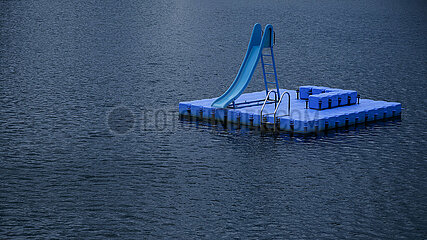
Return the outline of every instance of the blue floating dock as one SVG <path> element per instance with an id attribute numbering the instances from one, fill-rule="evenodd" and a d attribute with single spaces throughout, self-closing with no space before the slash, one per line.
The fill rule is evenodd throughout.
<path id="1" fill-rule="evenodd" d="M 277 130 L 299 133 L 309 133 L 353 125 L 361 123 L 396 117 L 401 114 L 401 104 L 394 102 L 377 101 L 366 99 L 360 99 L 358 103 L 319 110 L 307 107 L 307 99 L 297 99 L 297 91 L 293 90 L 280 89 L 280 92 L 288 92 L 290 95 L 290 109 L 289 116 L 283 116 L 279 117 L 274 121 L 273 113 L 275 110 L 275 103 L 266 104 L 263 111 L 264 121 L 261 122 L 261 113 L 262 103 L 257 105 L 240 108 L 216 108 L 211 106 L 216 98 L 191 101 L 179 103 L 179 113 L 183 116 L 192 117 L 200 119 L 213 120 L 257 127 L 260 126 L 273 129 L 275 126 Z M 236 104 L 252 102 L 259 100 L 264 100 L 266 95 L 265 91 L 242 94 Z M 277 111 L 277 115 L 286 115 L 288 110 L 288 101 L 287 99 L 282 102 Z"/>
<path id="2" fill-rule="evenodd" d="M 275 44 L 275 36 L 272 25 L 267 24 L 262 32 L 261 24 L 256 23 L 253 29 L 244 60 L 241 65 L 235 79 L 227 91 L 217 98 L 192 101 L 179 103 L 179 113 L 183 116 L 240 124 L 256 127 L 258 126 L 267 128 L 304 134 L 331 129 L 400 116 L 401 112 L 401 103 L 378 101 L 366 99 L 361 99 L 356 91 L 314 86 L 302 86 L 297 90 L 280 89 L 278 80 L 273 48 Z M 259 61 L 261 62 L 265 91 L 242 94 L 250 82 Z"/>

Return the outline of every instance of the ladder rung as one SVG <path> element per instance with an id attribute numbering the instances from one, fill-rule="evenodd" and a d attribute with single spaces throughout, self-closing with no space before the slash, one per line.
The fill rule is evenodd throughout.
<path id="1" fill-rule="evenodd" d="M 264 65 L 274 66 L 273 65 L 273 64 L 268 63 L 264 63 Z"/>
<path id="2" fill-rule="evenodd" d="M 267 80 L 267 83 L 274 84 L 276 84 L 276 82 L 268 82 Z"/>
<path id="3" fill-rule="evenodd" d="M 273 56 L 271 55 L 262 55 L 265 56 Z"/>
<path id="4" fill-rule="evenodd" d="M 267 72 L 264 74 L 275 74 L 273 73 Z"/>

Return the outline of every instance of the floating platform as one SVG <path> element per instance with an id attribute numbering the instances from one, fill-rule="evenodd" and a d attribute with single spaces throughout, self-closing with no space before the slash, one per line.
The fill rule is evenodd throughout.
<path id="1" fill-rule="evenodd" d="M 366 99 L 357 99 L 357 103 L 353 97 L 348 97 L 348 104 L 331 107 L 331 105 L 323 107 L 327 101 L 320 102 L 319 108 L 315 109 L 317 105 L 312 102 L 319 101 L 319 97 L 311 92 L 308 94 L 313 94 L 309 101 L 308 96 L 299 96 L 301 89 L 301 94 L 305 94 L 303 92 L 304 86 L 298 90 L 292 90 L 280 89 L 280 93 L 288 92 L 290 100 L 288 104 L 288 97 L 284 98 L 277 109 L 277 101 L 271 101 L 267 103 L 261 113 L 264 100 L 266 97 L 266 91 L 257 92 L 242 94 L 234 104 L 227 108 L 217 108 L 210 106 L 217 98 L 198 100 L 179 103 L 179 111 L 180 115 L 200 119 L 213 120 L 223 122 L 230 122 L 249 126 L 270 128 L 280 131 L 286 131 L 305 134 L 353 125 L 368 122 L 401 116 L 401 104 L 395 102 L 377 101 Z M 273 117 L 276 110 L 276 119 Z M 313 86 L 313 92 L 315 88 L 322 88 Z M 335 100 L 329 100 L 329 102 L 335 102 Z M 327 97 L 328 94 L 322 93 Z"/>

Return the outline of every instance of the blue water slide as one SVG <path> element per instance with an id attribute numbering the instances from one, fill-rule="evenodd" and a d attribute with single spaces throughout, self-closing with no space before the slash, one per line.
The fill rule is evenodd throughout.
<path id="1" fill-rule="evenodd" d="M 244 91 L 249 83 L 251 79 L 255 69 L 259 61 L 263 48 L 270 47 L 273 43 L 272 35 L 273 29 L 269 23 L 265 28 L 263 36 L 262 31 L 261 25 L 257 23 L 254 27 L 252 33 L 251 37 L 245 57 L 242 63 L 238 73 L 235 79 L 227 91 L 213 102 L 211 106 L 218 108 L 225 108 L 232 102 L 238 98 Z"/>

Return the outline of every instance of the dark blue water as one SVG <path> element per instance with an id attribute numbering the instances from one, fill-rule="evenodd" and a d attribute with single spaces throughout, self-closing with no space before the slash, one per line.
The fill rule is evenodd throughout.
<path id="1" fill-rule="evenodd" d="M 261 238 L 266 239 L 425 239 L 427 235 L 426 91 L 427 87 L 427 5 L 425 1 L 294 1 L 220 1 L 0 1 L 0 239 L 54 238 L 99 239 L 171 239 Z M 232 82 L 244 56 L 252 28 L 256 22 L 273 24 L 276 32 L 275 52 L 281 88 L 294 89 L 301 85 L 317 85 L 356 90 L 365 98 L 402 102 L 404 108 L 401 120 L 382 123 L 310 137 L 275 136 L 254 131 L 227 129 L 178 120 L 177 111 L 179 102 L 220 96 Z M 263 90 L 262 77 L 258 68 L 247 92 Z"/>

